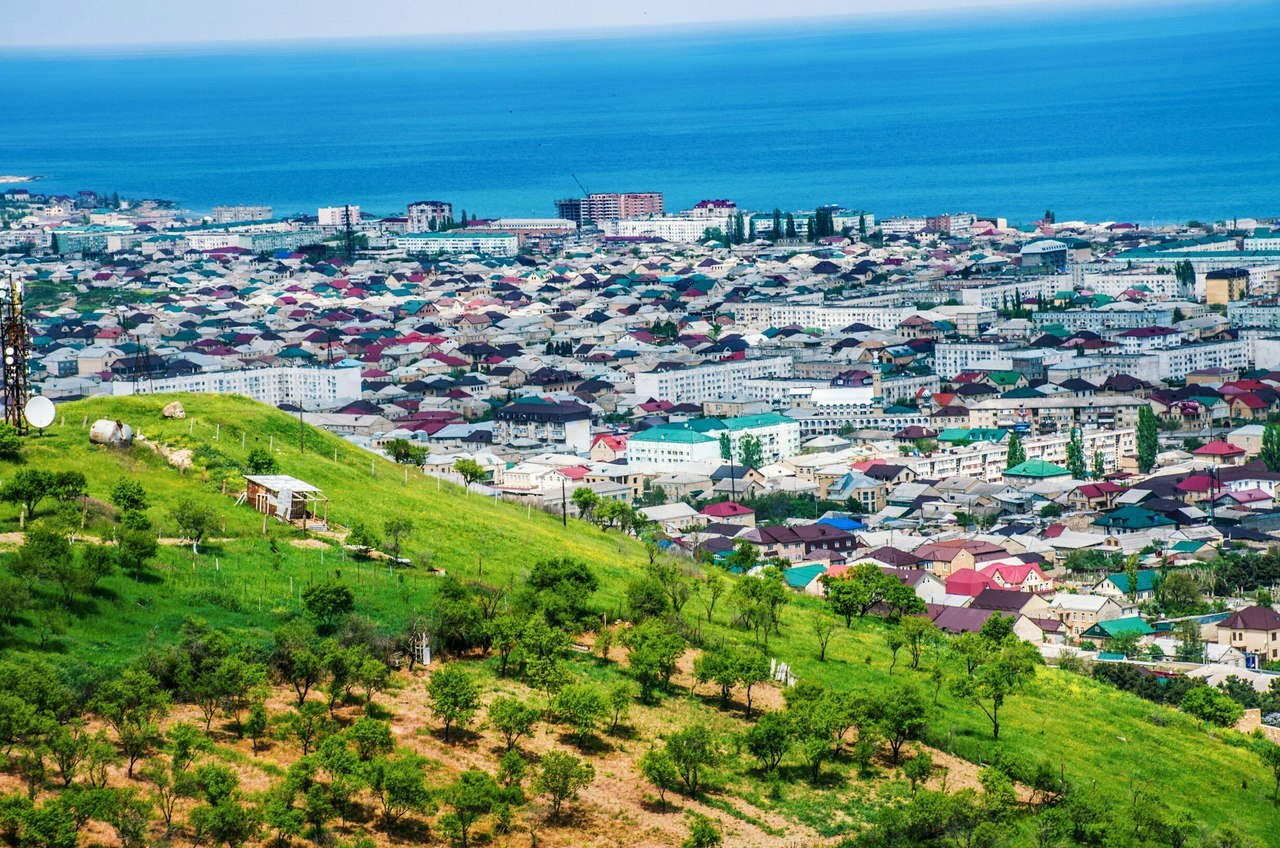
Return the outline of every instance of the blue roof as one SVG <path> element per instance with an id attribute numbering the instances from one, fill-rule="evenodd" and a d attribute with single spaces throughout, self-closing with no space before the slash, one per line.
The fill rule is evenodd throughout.
<path id="1" fill-rule="evenodd" d="M 860 522 L 850 518 L 836 517 L 824 517 L 816 522 L 829 525 L 845 531 L 850 531 L 864 529 L 865 525 Z"/>

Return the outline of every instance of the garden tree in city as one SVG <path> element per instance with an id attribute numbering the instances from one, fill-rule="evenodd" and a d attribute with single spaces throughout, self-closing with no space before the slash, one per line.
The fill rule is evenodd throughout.
<path id="1" fill-rule="evenodd" d="M 1272 771 L 1274 778 L 1274 785 L 1272 795 L 1273 803 L 1280 804 L 1280 745 L 1272 741 L 1259 728 L 1254 730 L 1251 740 L 1254 749 L 1264 765 Z"/>
<path id="2" fill-rule="evenodd" d="M 852 617 L 864 617 L 870 609 L 884 600 L 887 592 L 902 584 L 896 578 L 886 574 L 877 566 L 871 563 L 860 563 L 836 578 L 823 577 L 828 605 L 834 613 L 843 617 L 847 627 L 851 627 Z"/>
<path id="3" fill-rule="evenodd" d="M 426 451 L 423 446 L 414 445 L 406 439 L 394 439 L 386 445 L 385 449 L 389 457 L 397 464 L 412 465 L 420 465 L 425 457 Z"/>
<path id="4" fill-rule="evenodd" d="M 1009 435 L 1006 457 L 1006 470 L 1017 466 L 1025 462 L 1027 458 L 1023 444 L 1019 434 L 1014 432 Z"/>
<path id="5" fill-rule="evenodd" d="M 249 451 L 246 460 L 246 466 L 249 473 L 253 475 L 271 475 L 279 473 L 280 467 L 276 457 L 266 449 L 259 447 L 255 447 Z"/>
<path id="6" fill-rule="evenodd" d="M 1191 613 L 1200 607 L 1201 601 L 1200 587 L 1192 576 L 1184 571 L 1176 571 L 1157 581 L 1155 588 L 1156 599 L 1165 614 L 1174 616 Z"/>
<path id="7" fill-rule="evenodd" d="M 563 804 L 567 801 L 575 800 L 581 790 L 591 783 L 595 775 L 594 766 L 565 752 L 551 751 L 542 755 L 531 787 L 535 794 L 547 797 L 551 806 L 551 817 L 556 820 L 560 817 Z"/>
<path id="8" fill-rule="evenodd" d="M 1201 628 L 1199 622 L 1193 619 L 1188 619 L 1178 623 L 1175 631 L 1178 642 L 1175 656 L 1178 661 L 1185 662 L 1203 663 L 1205 658 L 1205 644 L 1201 635 Z"/>
<path id="9" fill-rule="evenodd" d="M 672 677 L 676 670 L 678 661 L 687 648 L 686 640 L 673 630 L 667 622 L 651 619 L 632 628 L 625 636 L 625 644 L 628 650 L 631 673 L 640 685 L 640 697 L 649 702 L 657 690 L 667 691 Z"/>
<path id="10" fill-rule="evenodd" d="M 997 613 L 992 613 L 988 617 L 979 631 L 979 637 L 990 646 L 997 645 L 1005 641 L 1013 632 L 1013 618 L 1002 616 Z"/>
<path id="11" fill-rule="evenodd" d="M 695 582 L 695 591 L 705 609 L 707 622 L 710 624 L 716 604 L 727 588 L 727 581 L 719 571 L 714 569 L 709 569 L 704 575 Z"/>
<path id="12" fill-rule="evenodd" d="M 564 686 L 556 695 L 553 709 L 559 721 L 574 730 L 578 744 L 582 745 L 606 716 L 609 708 L 604 696 L 594 684 L 582 682 L 575 682 Z"/>
<path id="13" fill-rule="evenodd" d="M 1087 476 L 1087 470 L 1084 457 L 1084 452 L 1079 429 L 1073 429 L 1066 447 L 1066 466 L 1070 473 L 1072 478 L 1076 480 L 1084 480 Z"/>
<path id="14" fill-rule="evenodd" d="M 1106 470 L 1104 457 L 1100 451 L 1095 451 L 1092 456 L 1092 467 L 1091 472 L 1093 480 L 1102 480 L 1106 475 Z"/>
<path id="15" fill-rule="evenodd" d="M 1061 504 L 1050 501 L 1044 504 L 1039 510 L 1039 514 L 1041 518 L 1051 519 L 1059 517 L 1063 515 L 1065 511 Z"/>
<path id="16" fill-rule="evenodd" d="M 521 737 L 530 736 L 537 724 L 540 714 L 538 709 L 513 697 L 502 696 L 495 699 L 488 705 L 487 712 L 489 724 L 503 736 L 506 751 L 511 751 Z"/>
<path id="17" fill-rule="evenodd" d="M 689 834 L 681 843 L 680 848 L 717 848 L 723 843 L 723 837 L 718 827 L 706 815 L 695 813 L 689 817 Z"/>
<path id="18" fill-rule="evenodd" d="M 588 487 L 583 486 L 575 489 L 571 497 L 571 501 L 582 519 L 589 522 L 593 519 L 594 512 L 600 503 L 600 499 L 596 492 Z"/>
<path id="19" fill-rule="evenodd" d="M 720 754 L 718 737 L 707 726 L 695 723 L 668 736 L 665 745 L 688 796 L 695 797 L 705 782 L 707 773 L 719 763 Z"/>
<path id="20" fill-rule="evenodd" d="M 1139 407 L 1136 440 L 1138 463 L 1139 471 L 1144 474 L 1149 473 L 1154 466 L 1159 449 L 1158 434 L 1158 424 L 1154 411 L 1146 404 Z"/>
<path id="21" fill-rule="evenodd" d="M 363 771 L 363 778 L 372 796 L 377 802 L 384 824 L 389 827 L 395 827 L 407 815 L 412 813 L 429 814 L 435 810 L 435 803 L 431 790 L 426 784 L 424 774 L 427 763 L 425 759 L 413 754 L 402 754 L 395 756 L 381 756 L 369 762 Z"/>
<path id="22" fill-rule="evenodd" d="M 347 546 L 355 548 L 358 558 L 366 558 L 370 552 L 378 546 L 379 540 L 372 530 L 365 524 L 357 519 L 350 523 L 349 531 L 344 541 Z"/>
<path id="23" fill-rule="evenodd" d="M 783 712 L 771 711 L 762 713 L 754 724 L 748 729 L 743 738 L 746 749 L 757 761 L 762 771 L 768 773 L 774 771 L 791 748 L 793 729 L 789 719 Z"/>
<path id="24" fill-rule="evenodd" d="M 112 504 L 123 512 L 138 512 L 148 510 L 149 504 L 145 491 L 140 483 L 133 479 L 125 477 L 118 480 L 112 486 L 109 497 Z"/>
<path id="25" fill-rule="evenodd" d="M 753 544 L 744 540 L 740 540 L 735 544 L 733 552 L 726 559 L 726 567 L 738 570 L 742 573 L 746 573 L 755 568 L 759 561 L 759 548 Z"/>
<path id="26" fill-rule="evenodd" d="M 928 725 L 929 705 L 925 697 L 915 685 L 908 682 L 899 682 L 890 685 L 887 691 L 881 693 L 877 701 L 875 712 L 875 726 L 890 746 L 892 762 L 896 764 L 899 760 L 902 745 L 909 740 L 920 738 Z"/>
<path id="27" fill-rule="evenodd" d="M 915 669 L 919 668 L 924 650 L 942 638 L 942 633 L 933 622 L 923 616 L 911 615 L 900 619 L 899 628 L 911 655 L 910 668 Z"/>
<path id="28" fill-rule="evenodd" d="M 650 747 L 639 759 L 638 764 L 640 772 L 654 787 L 658 793 L 660 806 L 665 808 L 667 792 L 676 789 L 680 780 L 680 773 L 670 752 L 666 746 L 659 747 L 655 745 Z"/>
<path id="29" fill-rule="evenodd" d="M 811 620 L 812 630 L 819 647 L 819 661 L 824 662 L 828 646 L 838 626 L 838 622 L 829 615 L 818 613 L 813 616 Z"/>
<path id="30" fill-rule="evenodd" d="M 449 810 L 441 819 L 439 826 L 463 848 L 468 848 L 471 829 L 480 818 L 491 813 L 499 801 L 501 791 L 495 780 L 487 773 L 477 770 L 469 770 L 463 772 L 445 792 L 443 801 Z"/>
<path id="31" fill-rule="evenodd" d="M 193 552 L 198 552 L 198 546 L 208 532 L 215 528 L 216 516 L 213 508 L 188 497 L 180 497 L 169 511 L 170 517 L 177 526 L 179 538 L 191 541 Z"/>
<path id="32" fill-rule="evenodd" d="M 740 463 L 746 468 L 759 468 L 764 464 L 762 447 L 759 437 L 749 434 L 742 437 L 739 444 Z"/>
<path id="33" fill-rule="evenodd" d="M 1264 428 L 1261 449 L 1259 457 L 1264 463 L 1268 471 L 1275 472 L 1280 471 L 1280 424 L 1268 423 Z"/>
<path id="34" fill-rule="evenodd" d="M 1036 672 L 1037 668 L 1043 661 L 1034 645 L 1024 642 L 1012 634 L 997 642 L 979 639 L 986 644 L 976 655 L 969 674 L 960 675 L 952 680 L 952 692 L 960 699 L 977 705 L 992 723 L 993 739 L 998 741 L 1000 728 L 1000 711 L 1006 699 L 1017 692 Z"/>
<path id="35" fill-rule="evenodd" d="M 295 621 L 283 626 L 276 631 L 270 659 L 271 666 L 277 677 L 294 689 L 297 706 L 303 705 L 310 690 L 320 682 L 324 669 L 323 658 L 317 650 L 314 635 L 301 622 Z"/>
<path id="36" fill-rule="evenodd" d="M 556 558 L 538 562 L 532 568 L 517 599 L 529 612 L 541 611 L 550 625 L 554 627 L 578 627 L 590 614 L 587 604 L 599 587 L 599 581 L 590 566 L 580 561 L 567 558 Z"/>
<path id="37" fill-rule="evenodd" d="M 1243 713 L 1243 707 L 1223 691 L 1209 685 L 1199 685 L 1188 690 L 1181 698 L 1179 706 L 1182 710 L 1201 720 L 1220 727 L 1231 727 L 1238 722 Z"/>
<path id="38" fill-rule="evenodd" d="M 921 597 L 912 588 L 891 575 L 886 575 L 889 579 L 884 588 L 882 603 L 887 610 L 887 620 L 895 622 L 905 615 L 913 615 L 922 614 L 927 611 L 927 606 Z"/>
<path id="39" fill-rule="evenodd" d="M 918 787 L 927 783 L 934 770 L 934 763 L 931 754 L 926 750 L 920 749 L 915 757 L 905 763 L 903 767 L 903 773 L 910 783 L 912 798 L 916 797 Z"/>
<path id="40" fill-rule="evenodd" d="M 0 458 L 11 460 L 17 459 L 20 455 L 23 444 L 21 433 L 10 423 L 0 423 Z"/>
<path id="41" fill-rule="evenodd" d="M 455 472 L 461 477 L 468 488 L 473 484 L 482 482 L 487 479 L 488 473 L 479 463 L 472 459 L 466 458 L 456 460 L 453 467 Z"/>
<path id="42" fill-rule="evenodd" d="M 414 525 L 411 519 L 402 515 L 392 515 L 385 520 L 383 527 L 384 533 L 388 540 L 388 548 L 393 557 L 398 560 L 401 554 L 401 540 L 413 532 Z"/>
<path id="43" fill-rule="evenodd" d="M 92 703 L 92 710 L 104 720 L 116 733 L 121 750 L 128 762 L 128 776 L 132 778 L 136 763 L 147 756 L 162 739 L 158 724 L 169 711 L 170 701 L 169 694 L 162 690 L 154 677 L 146 671 L 131 667 L 102 685 Z"/>
<path id="44" fill-rule="evenodd" d="M 329 629 L 341 618 L 354 610 L 354 594 L 350 588 L 331 579 L 315 584 L 303 591 L 302 596 L 303 606 L 307 614 L 319 622 L 322 627 Z"/>
<path id="45" fill-rule="evenodd" d="M 1138 590 L 1139 573 L 1138 562 L 1138 558 L 1136 554 L 1132 554 L 1125 558 L 1124 568 L 1127 584 L 1126 594 L 1131 601 L 1136 601 Z"/>
<path id="46" fill-rule="evenodd" d="M 428 703 L 436 717 L 443 725 L 443 737 L 446 742 L 450 741 L 451 732 L 454 727 L 465 728 L 470 724 L 480 705 L 479 690 L 471 676 L 459 664 L 451 663 L 440 667 L 431 674 L 426 687 Z"/>

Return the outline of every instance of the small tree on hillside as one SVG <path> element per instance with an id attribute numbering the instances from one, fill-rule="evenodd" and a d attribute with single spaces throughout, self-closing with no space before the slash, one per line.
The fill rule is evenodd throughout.
<path id="1" fill-rule="evenodd" d="M 198 550 L 198 545 L 208 532 L 215 526 L 216 516 L 213 508 L 200 503 L 189 497 L 182 497 L 170 510 L 170 516 L 177 525 L 180 538 L 191 540 L 193 551 Z"/>
<path id="2" fill-rule="evenodd" d="M 304 609 L 324 627 L 329 628 L 340 618 L 354 610 L 354 593 L 346 586 L 331 580 L 312 585 L 302 593 Z"/>
<path id="3" fill-rule="evenodd" d="M 11 460 L 19 457 L 23 444 L 21 435 L 13 425 L 6 423 L 0 423 L 0 457 Z"/>
<path id="4" fill-rule="evenodd" d="M 1280 425 L 1273 423 L 1268 423 L 1264 429 L 1260 456 L 1269 471 L 1275 472 L 1280 470 Z"/>
<path id="5" fill-rule="evenodd" d="M 276 457 L 266 449 L 257 446 L 249 451 L 246 461 L 246 466 L 250 474 L 257 475 L 269 475 L 279 473 L 280 467 Z"/>
<path id="6" fill-rule="evenodd" d="M 388 549 L 394 558 L 399 559 L 401 554 L 401 540 L 412 532 L 414 528 L 412 520 L 402 515 L 394 515 L 387 518 L 384 523 L 384 532 L 388 539 Z"/>
<path id="7" fill-rule="evenodd" d="M 146 510 L 149 505 L 145 490 L 139 482 L 130 478 L 120 478 L 113 486 L 110 493 L 110 501 L 123 512 L 138 512 Z"/>
<path id="8" fill-rule="evenodd" d="M 460 458 L 454 462 L 454 471 L 462 477 L 466 486 L 469 487 L 473 484 L 481 482 L 488 478 L 488 473 L 479 463 L 472 459 L 466 458 Z"/>
<path id="9" fill-rule="evenodd" d="M 563 803 L 575 799 L 581 789 L 590 784 L 596 774 L 593 766 L 567 753 L 552 750 L 541 757 L 539 768 L 532 785 L 533 791 L 538 794 L 547 796 L 550 802 L 552 818 L 559 818 Z"/>
<path id="10" fill-rule="evenodd" d="M 469 674 L 456 664 L 451 664 L 440 667 L 432 674 L 427 685 L 428 702 L 433 712 L 442 723 L 446 742 L 450 740 L 451 732 L 454 727 L 465 728 L 470 724 L 480 705 L 478 688 Z"/>

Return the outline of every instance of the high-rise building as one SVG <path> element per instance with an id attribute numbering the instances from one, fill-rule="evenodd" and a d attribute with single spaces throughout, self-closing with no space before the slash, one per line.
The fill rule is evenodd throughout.
<path id="1" fill-rule="evenodd" d="M 354 227 L 360 224 L 361 220 L 360 206 L 346 205 L 345 206 L 323 207 L 318 209 L 318 222 L 320 226 L 336 227 L 341 228 Z"/>
<path id="2" fill-rule="evenodd" d="M 268 205 L 237 205 L 233 206 L 214 206 L 213 211 L 214 222 L 219 224 L 269 220 L 272 216 L 272 207 Z"/>
<path id="3" fill-rule="evenodd" d="M 558 217 L 576 221 L 580 225 L 589 222 L 614 221 L 625 218 L 639 218 L 663 214 L 663 195 L 659 192 L 636 192 L 632 193 L 592 193 L 583 198 L 562 199 L 555 202 Z"/>
<path id="4" fill-rule="evenodd" d="M 433 220 L 436 224 L 453 218 L 452 203 L 434 200 L 426 200 L 410 203 L 407 208 L 407 232 L 412 233 L 426 232 L 430 230 Z"/>

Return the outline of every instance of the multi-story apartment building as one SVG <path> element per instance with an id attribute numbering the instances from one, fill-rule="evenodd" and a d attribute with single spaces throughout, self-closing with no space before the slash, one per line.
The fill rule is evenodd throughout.
<path id="1" fill-rule="evenodd" d="M 1247 370 L 1250 366 L 1250 343 L 1247 339 L 1180 346 L 1157 351 L 1152 354 L 1157 357 L 1159 372 L 1162 378 L 1184 379 L 1190 372 L 1208 368 L 1223 368 L 1235 371 Z"/>
<path id="2" fill-rule="evenodd" d="M 268 205 L 237 205 L 233 206 L 214 206 L 213 211 L 213 222 L 219 224 L 267 220 L 272 218 L 272 207 Z"/>
<path id="3" fill-rule="evenodd" d="M 884 235 L 911 235 L 925 230 L 928 226 L 928 219 L 921 216 L 900 216 L 882 219 L 879 228 Z"/>
<path id="4" fill-rule="evenodd" d="M 702 403 L 739 390 L 745 380 L 761 377 L 790 377 L 792 369 L 792 359 L 788 357 L 768 357 L 762 358 L 724 361 L 683 368 L 642 372 L 635 375 L 635 394 L 642 399 L 664 400 L 674 403 Z"/>
<path id="5" fill-rule="evenodd" d="M 749 436 L 759 441 L 763 463 L 771 463 L 800 453 L 801 431 L 799 423 L 785 416 L 771 413 L 724 419 L 706 418 L 651 428 L 631 437 L 627 444 L 627 467 L 648 472 L 667 472 L 709 473 L 724 462 L 720 448 L 720 435 L 728 433 L 735 462 L 741 462 L 742 441 Z"/>
<path id="6" fill-rule="evenodd" d="M 589 407 L 573 402 L 557 403 L 534 399 L 521 399 L 501 408 L 494 415 L 495 427 L 494 431 L 495 439 L 502 444 L 509 444 L 518 439 L 530 439 L 541 443 L 551 449 L 564 449 L 574 453 L 588 453 L 591 446 L 591 411 Z"/>
<path id="7" fill-rule="evenodd" d="M 920 478 L 941 479 L 956 475 L 974 477 L 993 482 L 1001 482 L 1007 465 L 1007 444 L 1003 442 L 977 442 L 963 447 L 940 449 L 926 456 L 903 458 L 901 462 L 913 468 Z M 1113 429 L 1085 429 L 1079 433 L 1086 462 L 1091 463 L 1094 453 L 1101 454 L 1105 468 L 1112 470 L 1118 467 L 1120 457 L 1133 454 L 1136 450 L 1136 430 L 1129 428 Z M 1053 435 L 1033 436 L 1023 439 L 1023 445 L 1028 459 L 1040 459 L 1060 465 L 1065 464 L 1067 447 L 1071 437 L 1067 432 Z"/>
<path id="8" fill-rule="evenodd" d="M 1072 289 L 1071 276 L 1058 274 L 1020 276 L 1015 278 L 994 280 L 975 278 L 968 280 L 960 291 L 960 299 L 963 304 L 993 308 L 1007 308 L 1025 299 L 1042 297 L 1050 300 L 1057 292 Z"/>
<path id="9" fill-rule="evenodd" d="M 1108 329 L 1128 329 L 1158 325 L 1168 326 L 1174 323 L 1174 306 L 1141 306 L 1126 302 L 1110 304 L 1100 309 L 1078 309 L 1048 312 L 1037 312 L 1032 314 L 1031 321 L 1039 326 L 1058 324 L 1070 332 L 1085 330 L 1098 333 Z M 1192 308 L 1188 306 L 1183 312 L 1185 317 L 1195 317 L 1187 312 Z"/>
<path id="10" fill-rule="evenodd" d="M 628 193 L 593 193 L 581 198 L 572 198 L 555 201 L 557 217 L 573 220 L 580 225 L 623 219 L 663 215 L 663 196 L 661 192 L 632 192 Z"/>
<path id="11" fill-rule="evenodd" d="M 406 231 L 411 233 L 428 232 L 431 228 L 432 222 L 439 223 L 453 218 L 452 203 L 435 200 L 425 200 L 411 203 L 407 206 L 406 219 Z"/>
<path id="12" fill-rule="evenodd" d="M 1072 396 L 1037 398 L 1010 398 L 1000 397 L 982 401 L 969 407 L 970 426 L 978 428 L 1018 428 L 1034 435 L 1069 434 L 1075 429 L 1136 429 L 1139 407 L 1150 405 L 1145 399 L 1127 396 L 1103 396 L 1085 397 Z"/>
<path id="13" fill-rule="evenodd" d="M 704 241 L 707 229 L 718 229 L 723 232 L 727 230 L 730 219 L 726 217 L 669 216 L 668 217 L 633 218 L 605 221 L 602 228 L 607 235 L 627 237 L 642 236 L 655 236 L 671 241 L 694 243 Z"/>
<path id="14" fill-rule="evenodd" d="M 345 206 L 324 207 L 318 208 L 318 224 L 322 227 L 332 227 L 344 229 L 358 226 L 361 221 L 360 207 L 355 205 L 343 205 Z"/>
<path id="15" fill-rule="evenodd" d="M 882 330 L 894 330 L 901 321 L 918 312 L 913 306 L 889 307 L 881 304 L 827 306 L 815 301 L 807 303 L 797 298 L 786 300 L 772 300 L 733 304 L 732 308 L 737 320 L 776 326 L 792 324 L 832 331 L 839 330 L 850 325 L 860 323 Z"/>
<path id="16" fill-rule="evenodd" d="M 458 254 L 473 253 L 492 256 L 515 256 L 518 251 L 518 238 L 515 234 L 501 233 L 489 233 L 462 230 L 442 232 L 423 232 L 406 234 L 396 238 L 396 244 L 408 254 Z"/>
<path id="17" fill-rule="evenodd" d="M 298 367 L 275 367 L 269 368 L 204 372 L 183 376 L 135 380 L 115 380 L 110 383 L 112 395 L 122 395 L 185 392 L 244 395 L 272 406 L 289 403 L 304 407 L 311 406 L 331 407 L 337 400 L 360 399 L 363 385 L 360 369 L 356 367 L 328 368 Z"/>

